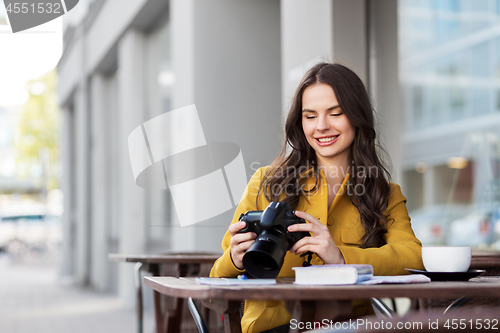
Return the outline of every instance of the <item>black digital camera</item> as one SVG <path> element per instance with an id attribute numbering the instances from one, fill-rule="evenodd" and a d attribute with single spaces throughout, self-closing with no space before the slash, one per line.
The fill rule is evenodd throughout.
<path id="1" fill-rule="evenodd" d="M 245 221 L 246 225 L 239 233 L 253 232 L 257 234 L 255 241 L 246 252 L 243 258 L 243 264 L 245 269 L 248 274 L 255 278 L 276 278 L 283 264 L 286 252 L 299 240 L 306 236 L 310 236 L 310 232 L 289 232 L 287 229 L 288 226 L 299 223 L 306 223 L 304 219 L 297 217 L 291 209 L 290 204 L 283 202 L 271 202 L 264 211 L 249 211 L 239 217 L 239 221 Z"/>

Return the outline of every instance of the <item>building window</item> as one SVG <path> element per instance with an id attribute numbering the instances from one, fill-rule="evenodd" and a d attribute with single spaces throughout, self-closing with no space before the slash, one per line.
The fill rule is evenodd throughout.
<path id="1" fill-rule="evenodd" d="M 405 122 L 407 130 L 416 130 L 423 127 L 433 127 L 496 113 L 500 110 L 499 92 L 500 88 L 500 30 L 495 28 L 500 26 L 499 0 L 465 1 L 453 0 L 439 1 L 399 0 L 400 71 L 401 83 L 412 91 L 411 97 L 407 95 L 402 98 L 412 98 L 405 105 L 410 109 L 405 113 L 408 118 Z"/>
<path id="2" fill-rule="evenodd" d="M 408 206 L 416 234 L 425 245 L 436 244 L 458 246 L 485 246 L 500 247 L 500 139 L 500 4 L 500 0 L 398 0 L 400 82 L 403 88 L 404 123 L 403 142 L 404 183 L 409 192 Z"/>

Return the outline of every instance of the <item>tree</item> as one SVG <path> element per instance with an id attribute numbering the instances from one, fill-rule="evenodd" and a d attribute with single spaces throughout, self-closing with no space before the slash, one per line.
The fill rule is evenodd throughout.
<path id="1" fill-rule="evenodd" d="M 30 80 L 27 84 L 29 96 L 27 102 L 23 105 L 18 124 L 18 131 L 15 142 L 15 147 L 18 153 L 16 160 L 18 176 L 22 177 L 35 176 L 45 177 L 47 190 L 58 188 L 59 150 L 59 140 L 60 110 L 58 104 L 56 89 L 57 77 L 56 70 L 53 70 L 38 79 Z M 45 169 L 44 164 L 51 165 Z M 45 164 L 43 156 L 46 156 Z"/>

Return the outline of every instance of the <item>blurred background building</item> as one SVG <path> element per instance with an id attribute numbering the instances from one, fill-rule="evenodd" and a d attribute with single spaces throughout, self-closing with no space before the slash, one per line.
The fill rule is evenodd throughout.
<path id="1" fill-rule="evenodd" d="M 403 133 L 403 161 L 405 192 L 409 209 L 419 209 L 412 214 L 416 231 L 424 243 L 475 246 L 500 245 L 499 240 L 500 164 L 500 1 L 416 1 L 400 0 L 399 5 L 400 79 L 401 83 L 404 116 Z"/>
<path id="2" fill-rule="evenodd" d="M 363 80 L 373 98 L 380 137 L 392 160 L 393 181 L 402 184 L 417 236 L 426 244 L 450 244 L 500 247 L 499 201 L 500 55 L 500 0 L 440 0 L 436 1 L 396 0 L 82 0 L 64 18 L 64 51 L 57 67 L 59 104 L 61 108 L 62 173 L 58 173 L 64 196 L 63 235 L 61 275 L 78 284 L 100 291 L 119 293 L 131 307 L 134 299 L 132 266 L 109 263 L 107 253 L 155 253 L 165 251 L 220 251 L 220 242 L 232 215 L 231 211 L 195 225 L 181 228 L 169 190 L 147 190 L 136 186 L 129 161 L 127 138 L 134 129 L 153 117 L 186 105 L 196 104 L 207 142 L 232 142 L 241 146 L 248 178 L 258 167 L 270 164 L 281 146 L 283 121 L 294 90 L 306 70 L 317 61 L 339 62 L 353 69 Z M 12 165 L 12 135 L 15 110 L 0 106 L 0 186 L 4 192 Z M 39 174 L 44 174 L 44 163 L 40 163 Z"/>

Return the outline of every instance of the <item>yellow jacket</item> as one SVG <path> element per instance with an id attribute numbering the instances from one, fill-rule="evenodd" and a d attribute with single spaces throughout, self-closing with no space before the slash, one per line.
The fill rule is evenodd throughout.
<path id="1" fill-rule="evenodd" d="M 373 266 L 375 275 L 398 275 L 408 273 L 404 268 L 423 269 L 423 265 L 421 257 L 421 243 L 415 236 L 412 229 L 406 206 L 406 198 L 402 195 L 399 185 L 391 184 L 392 189 L 386 213 L 393 222 L 388 224 L 388 229 L 385 237 L 387 244 L 379 248 L 362 249 L 358 247 L 365 232 L 360 222 L 359 213 L 346 194 L 348 175 L 346 177 L 331 206 L 328 208 L 328 190 L 325 176 L 321 170 L 321 181 L 317 191 L 300 200 L 296 210 L 304 211 L 316 217 L 325 225 L 328 221 L 331 235 L 344 257 L 346 264 L 369 264 Z M 245 309 L 241 324 L 243 333 L 258 332 L 289 323 L 291 318 L 282 301 L 252 301 L 246 300 Z M 269 203 L 262 193 L 259 197 L 259 206 L 256 208 L 256 196 L 264 175 L 268 167 L 258 169 L 250 180 L 234 215 L 232 223 L 237 222 L 240 215 L 250 210 L 264 210 Z M 231 260 L 230 249 L 230 235 L 227 231 L 222 241 L 223 255 L 215 262 L 210 275 L 216 277 L 234 277 L 245 272 L 236 268 Z M 294 277 L 293 267 L 302 266 L 303 258 L 287 252 L 283 266 L 278 277 Z M 370 303 L 359 301 L 353 303 L 353 316 L 357 317 L 365 314 L 371 310 Z M 304 187 L 306 190 L 314 186 L 315 178 L 308 176 Z M 313 256 L 312 265 L 324 264 L 320 257 Z"/>

